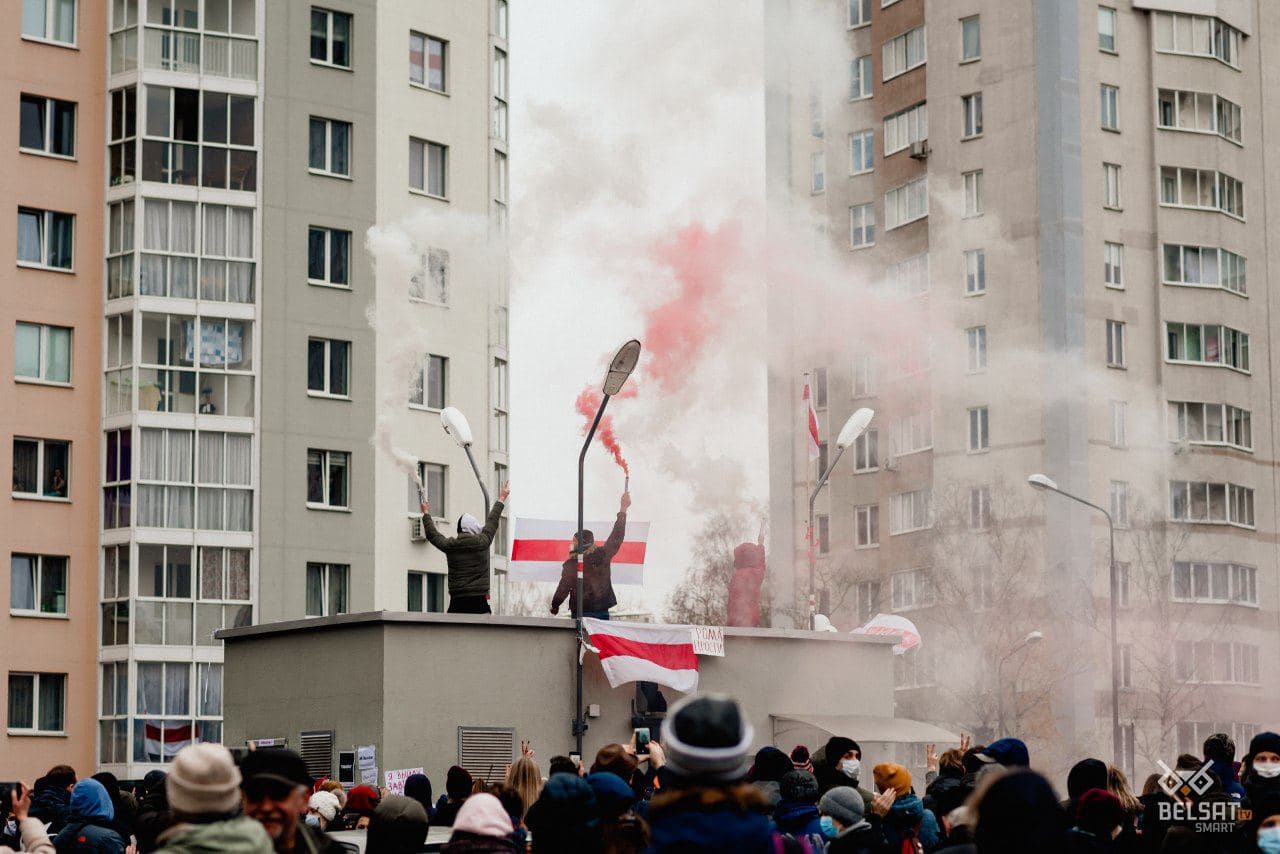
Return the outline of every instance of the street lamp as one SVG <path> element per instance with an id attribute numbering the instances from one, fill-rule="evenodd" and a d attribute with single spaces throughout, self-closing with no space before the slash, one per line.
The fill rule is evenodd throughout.
<path id="1" fill-rule="evenodd" d="M 874 411 L 869 408 L 860 408 L 849 417 L 838 434 L 836 445 L 837 452 L 811 493 L 809 501 L 808 531 L 809 571 L 809 630 L 816 630 L 816 591 L 815 584 L 816 562 L 816 551 L 814 539 L 814 527 L 815 505 L 818 495 L 827 482 L 835 466 L 846 449 L 853 444 L 865 431 L 874 416 Z"/>
<path id="2" fill-rule="evenodd" d="M 1120 666 L 1117 633 L 1117 612 L 1119 588 L 1115 558 L 1115 531 L 1114 522 L 1109 511 L 1100 506 L 1059 488 L 1055 481 L 1043 473 L 1035 473 L 1028 477 L 1029 486 L 1038 490 L 1053 492 L 1084 505 L 1102 514 L 1106 519 L 1109 531 L 1110 643 L 1111 673 L 1111 705 L 1113 764 L 1117 767 L 1122 767 L 1119 707 Z"/>
<path id="3" fill-rule="evenodd" d="M 1005 662 L 1015 654 L 1024 648 L 1038 642 L 1043 639 L 1042 631 L 1034 630 L 998 660 L 996 670 L 997 716 L 998 737 L 1004 737 L 1008 734 L 1005 730 L 1004 707 L 1004 695 L 1002 677 L 1002 669 Z"/>
<path id="4" fill-rule="evenodd" d="M 459 446 L 464 449 L 479 484 L 484 500 L 485 517 L 490 509 L 490 497 L 482 475 L 472 451 L 473 436 L 468 421 L 461 411 L 454 407 L 446 407 L 441 412 L 441 422 L 446 433 L 455 440 Z"/>
<path id="5" fill-rule="evenodd" d="M 574 550 L 577 557 L 576 606 L 575 617 L 579 647 L 575 650 L 576 672 L 576 702 L 573 726 L 577 755 L 582 756 L 583 736 L 587 727 L 584 715 L 583 700 L 583 664 L 581 651 L 586 640 L 583 621 L 584 601 L 584 551 L 586 547 L 584 532 L 584 477 L 585 457 L 610 398 L 619 393 L 636 366 L 641 353 L 641 343 L 634 338 L 622 345 L 611 361 L 602 387 L 603 397 L 580 452 L 578 466 L 577 525 Z"/>

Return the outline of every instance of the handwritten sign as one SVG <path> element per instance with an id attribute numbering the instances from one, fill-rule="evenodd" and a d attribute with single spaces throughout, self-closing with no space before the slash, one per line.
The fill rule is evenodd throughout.
<path id="1" fill-rule="evenodd" d="M 376 750 L 374 745 L 357 746 L 357 764 L 362 769 L 374 766 L 376 762 Z"/>
<path id="2" fill-rule="evenodd" d="M 424 773 L 422 767 L 417 768 L 394 770 L 387 770 L 385 773 L 385 786 L 392 793 L 403 796 L 404 792 L 405 783 L 411 775 Z"/>
<path id="3" fill-rule="evenodd" d="M 725 652 L 723 628 L 716 626 L 692 626 L 694 654 L 708 656 L 725 657 Z"/>

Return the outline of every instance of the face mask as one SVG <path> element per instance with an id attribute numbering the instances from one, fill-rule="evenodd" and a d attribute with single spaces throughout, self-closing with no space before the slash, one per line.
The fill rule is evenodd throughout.
<path id="1" fill-rule="evenodd" d="M 857 779 L 860 771 L 860 760 L 856 759 L 845 759 L 840 762 L 839 767 L 841 771 L 848 777 L 855 780 Z"/>
<path id="2" fill-rule="evenodd" d="M 831 839 L 837 837 L 838 831 L 831 816 L 820 816 L 820 827 L 824 837 Z"/>
<path id="3" fill-rule="evenodd" d="M 1267 778 L 1274 778 L 1280 775 L 1280 763 L 1270 762 L 1264 763 L 1255 763 L 1252 768 L 1260 777 Z"/>
<path id="4" fill-rule="evenodd" d="M 320 824 L 319 816 L 315 814 L 307 814 L 305 817 L 305 823 L 310 826 L 318 828 Z"/>
<path id="5" fill-rule="evenodd" d="M 1259 830 L 1257 836 L 1257 847 L 1264 854 L 1280 854 L 1280 827 L 1267 827 Z"/>

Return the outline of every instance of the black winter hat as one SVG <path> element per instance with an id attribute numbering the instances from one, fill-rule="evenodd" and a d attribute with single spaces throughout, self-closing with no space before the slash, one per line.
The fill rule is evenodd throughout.
<path id="1" fill-rule="evenodd" d="M 1078 801 L 1083 794 L 1091 789 L 1107 790 L 1107 783 L 1108 773 L 1106 764 L 1097 758 L 1087 758 L 1075 764 L 1070 770 L 1067 780 L 1067 790 L 1069 799 L 1073 802 Z"/>
<path id="2" fill-rule="evenodd" d="M 1254 736 L 1250 743 L 1249 751 L 1246 757 L 1246 762 L 1251 763 L 1255 755 L 1261 752 L 1271 752 L 1280 754 L 1280 734 L 1268 731 L 1263 731 Z"/>
<path id="3" fill-rule="evenodd" d="M 819 785 L 815 776 L 807 771 L 803 770 L 794 770 L 783 776 L 780 785 L 781 800 L 786 801 L 808 803 L 817 803 L 820 793 Z"/>
<path id="4" fill-rule="evenodd" d="M 727 695 L 706 694 L 686 697 L 672 706 L 662 724 L 661 742 L 665 749 L 668 769 L 679 778 L 689 781 L 702 780 L 720 782 L 742 780 L 748 766 L 748 752 L 753 736 L 753 729 L 744 718 L 737 702 Z"/>
<path id="5" fill-rule="evenodd" d="M 473 783 L 472 775 L 465 769 L 456 765 L 450 767 L 447 772 L 445 788 L 449 799 L 456 801 L 463 800 L 470 795 Z"/>
<path id="6" fill-rule="evenodd" d="M 795 770 L 791 759 L 777 748 L 770 746 L 762 747 L 756 754 L 753 765 L 747 779 L 752 782 L 761 781 L 769 781 L 780 782 L 788 774 Z"/>
<path id="7" fill-rule="evenodd" d="M 862 751 L 858 743 L 852 739 L 841 736 L 833 736 L 827 742 L 824 748 L 824 753 L 827 763 L 834 765 L 847 753 L 851 750 L 856 750 L 860 756 Z"/>

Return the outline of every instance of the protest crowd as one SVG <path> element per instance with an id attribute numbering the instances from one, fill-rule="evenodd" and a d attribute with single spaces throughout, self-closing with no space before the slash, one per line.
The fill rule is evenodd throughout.
<path id="1" fill-rule="evenodd" d="M 20 784 L 6 794 L 0 850 L 64 854 L 243 852 L 247 854 L 334 854 L 349 850 L 329 834 L 363 829 L 368 854 L 411 854 L 422 850 L 430 827 L 450 827 L 444 852 L 575 852 L 619 854 L 670 852 L 915 854 L 989 852 L 1260 852 L 1280 854 L 1280 733 L 1259 732 L 1238 763 L 1236 745 L 1223 733 L 1205 740 L 1202 756 L 1181 755 L 1176 768 L 1197 783 L 1168 792 L 1154 773 L 1136 793 L 1120 770 L 1092 757 L 1073 765 L 1061 790 L 1037 771 L 1024 743 L 1014 737 L 929 753 L 927 776 L 919 781 L 902 765 L 887 763 L 864 769 L 859 743 L 837 735 L 812 751 L 798 746 L 788 755 L 769 745 L 753 751 L 755 733 L 736 701 L 723 695 L 693 695 L 673 705 L 661 726 L 661 739 L 644 746 L 610 744 L 600 749 L 590 766 L 556 755 L 543 770 L 526 744 L 500 780 L 480 780 L 459 766 L 449 767 L 439 794 L 425 774 L 409 776 L 401 793 L 310 778 L 301 756 L 279 747 L 248 751 L 237 759 L 222 745 L 193 743 L 177 753 L 166 772 L 154 771 L 128 792 L 108 773 L 81 778 L 70 766 L 56 765 L 30 787 Z"/>

